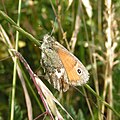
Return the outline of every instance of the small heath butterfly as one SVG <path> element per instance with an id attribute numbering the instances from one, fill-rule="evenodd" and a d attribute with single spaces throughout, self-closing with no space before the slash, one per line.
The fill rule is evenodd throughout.
<path id="1" fill-rule="evenodd" d="M 54 38 L 47 34 L 47 35 L 44 36 L 42 46 L 41 44 L 42 54 L 42 65 L 46 73 L 46 75 L 48 80 L 54 87 L 56 89 L 59 91 L 63 90 L 64 92 L 68 90 L 70 85 L 76 86 L 84 84 L 89 80 L 89 74 L 87 70 L 83 64 L 71 53 L 64 47 L 54 39 Z"/>

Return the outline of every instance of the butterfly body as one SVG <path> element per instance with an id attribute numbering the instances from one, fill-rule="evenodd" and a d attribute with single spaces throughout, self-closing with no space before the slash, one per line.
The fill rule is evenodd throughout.
<path id="1" fill-rule="evenodd" d="M 45 70 L 48 80 L 52 85 L 53 83 L 54 88 L 56 88 L 59 92 L 60 90 L 67 91 L 69 89 L 69 85 L 73 85 L 75 86 L 84 84 L 88 81 L 89 77 L 89 73 L 88 72 L 82 63 L 71 53 L 59 43 L 52 37 L 48 35 L 45 35 L 43 39 L 43 44 L 41 45 L 42 53 L 42 64 Z"/>

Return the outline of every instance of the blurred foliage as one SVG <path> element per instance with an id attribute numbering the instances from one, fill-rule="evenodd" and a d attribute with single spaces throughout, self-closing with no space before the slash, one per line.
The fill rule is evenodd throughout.
<path id="1" fill-rule="evenodd" d="M 57 24 L 55 15 L 52 7 L 49 0 L 23 0 L 22 5 L 20 25 L 23 29 L 30 33 L 34 36 L 41 41 L 43 37 L 46 33 L 50 34 L 54 25 L 54 32 L 53 34 L 57 40 L 66 46 L 65 42 L 62 39 L 62 34 L 58 24 Z M 75 50 L 74 54 L 86 65 L 88 65 L 88 69 L 90 70 L 91 76 L 89 83 L 92 88 L 95 89 L 95 85 L 93 79 L 92 69 L 89 56 L 89 51 L 88 47 L 85 47 L 87 39 L 86 38 L 86 33 L 91 41 L 92 38 L 91 33 L 91 28 L 92 28 L 94 35 L 95 42 L 94 47 L 99 48 L 99 46 L 103 49 L 98 51 L 97 51 L 100 55 L 104 55 L 102 50 L 105 50 L 105 46 L 104 43 L 106 39 L 104 30 L 105 24 L 104 17 L 103 19 L 102 24 L 101 38 L 98 34 L 98 10 L 97 1 L 90 0 L 91 4 L 93 7 L 93 18 L 91 27 L 90 28 L 90 20 L 87 15 L 84 7 L 82 8 L 83 12 L 81 16 L 81 20 L 80 27 L 77 39 L 78 39 L 77 44 L 76 42 Z M 13 62 L 11 58 L 6 59 L 9 55 L 7 50 L 7 46 L 0 39 L 0 120 L 4 120 L 9 118 L 10 114 L 10 106 L 9 104 L 12 86 L 13 68 Z M 59 92 L 52 87 L 48 82 L 44 81 L 47 86 L 52 92 L 55 96 L 66 109 L 75 120 L 88 120 L 92 119 L 89 110 L 84 96 L 77 91 L 72 87 L 65 93 L 61 97 Z M 68 0 L 51 0 L 61 20 L 61 24 L 64 30 L 67 34 L 67 39 L 69 43 L 75 26 L 76 15 L 77 15 L 78 2 L 77 0 L 72 3 L 67 11 L 68 4 Z M 35 73 L 37 73 L 39 69 L 42 70 L 40 64 L 40 58 L 41 52 L 39 48 L 37 47 L 24 36 L 21 33 L 19 39 L 20 40 L 19 45 L 19 51 L 24 57 Z M 21 84 L 17 75 L 16 97 L 15 112 L 15 120 L 27 120 L 27 112 L 26 108 L 24 95 Z M 120 64 L 117 64 L 113 70 L 113 101 L 114 107 L 119 113 L 120 109 Z M 0 0 L 0 10 L 6 12 L 15 22 L 17 18 L 18 0 Z M 8 35 L 13 45 L 15 45 L 15 29 L 11 27 L 9 23 L 0 17 L 0 23 Z M 103 77 L 104 77 L 102 73 L 104 72 L 105 65 L 100 62 L 97 63 L 98 68 L 97 72 L 98 72 L 100 95 L 102 95 L 103 85 L 104 87 L 103 81 Z M 92 94 L 87 90 L 87 95 L 89 96 L 90 104 L 91 104 L 95 120 L 99 119 L 98 118 L 97 113 L 99 110 L 96 104 L 96 100 Z M 27 86 L 31 98 L 33 110 L 34 118 L 39 114 L 44 113 L 40 109 L 31 92 L 28 86 Z M 113 0 L 114 5 L 115 9 L 115 17 L 118 23 L 118 30 L 120 30 L 119 17 L 120 19 L 120 1 Z M 118 40 L 118 46 L 115 52 L 120 54 L 120 40 Z M 61 110 L 61 114 L 66 120 L 68 119 L 65 113 Z M 85 30 L 85 26 L 83 20 L 83 15 L 85 20 L 88 34 Z M 119 118 L 113 115 L 114 120 L 119 120 Z M 31 84 L 36 92 L 34 85 L 29 78 Z M 104 9 L 102 12 L 105 10 L 105 5 L 100 5 Z M 78 87 L 82 92 L 83 92 L 82 88 Z M 120 60 L 120 57 L 118 56 L 117 60 Z M 93 44 L 91 42 L 86 44 Z M 29 79 L 27 71 L 26 72 Z"/>

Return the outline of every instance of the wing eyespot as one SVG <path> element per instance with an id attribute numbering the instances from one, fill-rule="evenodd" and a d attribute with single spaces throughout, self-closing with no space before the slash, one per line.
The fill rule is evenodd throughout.
<path id="1" fill-rule="evenodd" d="M 79 67 L 77 70 L 77 74 L 80 75 L 82 74 L 82 71 Z"/>

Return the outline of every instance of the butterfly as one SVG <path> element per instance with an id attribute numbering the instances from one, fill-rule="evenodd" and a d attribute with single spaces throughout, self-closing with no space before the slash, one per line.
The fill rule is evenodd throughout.
<path id="1" fill-rule="evenodd" d="M 46 72 L 46 76 L 50 84 L 51 83 L 54 87 L 54 88 L 58 90 L 59 91 L 64 91 L 64 92 L 68 90 L 70 85 L 77 86 L 84 84 L 89 80 L 89 74 L 87 70 L 83 64 L 79 61 L 77 57 L 76 57 L 71 53 L 64 47 L 58 42 L 54 39 L 56 38 L 49 36 L 51 35 L 46 34 L 43 39 L 43 42 L 41 46 L 42 54 L 41 53 L 42 57 L 41 55 L 42 60 L 41 62 L 45 72 Z"/>

